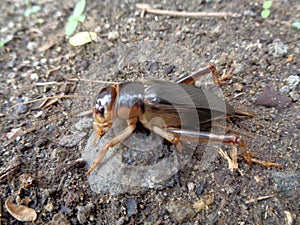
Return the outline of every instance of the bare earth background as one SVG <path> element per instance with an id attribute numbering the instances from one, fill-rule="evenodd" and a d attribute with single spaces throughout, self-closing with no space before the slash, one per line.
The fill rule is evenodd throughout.
<path id="1" fill-rule="evenodd" d="M 75 0 L 61 2 L 45 0 L 30 3 L 41 5 L 41 11 L 29 17 L 23 17 L 26 7 L 22 1 L 5 0 L 1 5 L 0 38 L 7 43 L 0 50 L 0 87 L 1 103 L 0 120 L 1 124 L 0 175 L 1 194 L 0 209 L 0 224 L 17 224 L 21 223 L 11 216 L 5 207 L 5 202 L 9 197 L 16 203 L 28 206 L 36 211 L 38 216 L 34 224 L 258 224 L 300 224 L 300 191 L 299 100 L 300 50 L 300 31 L 290 24 L 300 18 L 300 6 L 298 0 L 273 1 L 270 17 L 265 20 L 261 18 L 262 1 L 182 1 L 147 1 L 155 8 L 184 11 L 205 11 L 242 13 L 242 18 L 200 18 L 194 19 L 182 17 L 158 16 L 147 14 L 144 18 L 140 17 L 141 11 L 135 8 L 135 1 L 88 1 L 85 13 L 87 17 L 85 24 L 88 30 L 97 32 L 99 40 L 95 43 L 76 48 L 69 45 L 64 35 L 64 28 L 76 2 Z M 203 170 L 201 145 L 194 153 L 189 163 L 158 189 L 141 190 L 130 194 L 126 193 L 115 195 L 108 193 L 97 194 L 91 190 L 86 173 L 87 166 L 80 156 L 92 131 L 91 116 L 72 117 L 77 110 L 88 110 L 99 87 L 89 82 L 66 82 L 66 78 L 75 77 L 102 80 L 107 79 L 99 67 L 100 63 L 121 71 L 131 69 L 122 67 L 112 59 L 105 62 L 101 57 L 111 49 L 142 40 L 152 40 L 183 46 L 198 57 L 203 63 L 213 62 L 221 72 L 235 64 L 236 69 L 229 85 L 222 87 L 226 100 L 236 107 L 257 114 L 255 118 L 243 122 L 244 131 L 256 137 L 249 140 L 249 149 L 260 153 L 259 158 L 283 163 L 284 168 L 266 168 L 256 165 L 248 165 L 239 157 L 240 172 L 231 172 L 228 168 L 227 161 L 219 155 Z M 62 99 L 46 108 L 40 108 L 41 102 L 13 107 L 15 104 L 58 94 L 83 95 L 80 99 Z M 266 97 L 259 106 L 254 102 L 262 92 L 269 94 L 268 100 L 274 97 L 281 100 L 270 107 L 265 107 Z M 130 80 L 134 78 L 120 74 L 114 80 Z M 204 202 L 208 205 L 204 207 L 198 206 Z M 42 86 L 36 84 L 53 82 Z M 178 70 L 189 70 L 188 66 Z"/>

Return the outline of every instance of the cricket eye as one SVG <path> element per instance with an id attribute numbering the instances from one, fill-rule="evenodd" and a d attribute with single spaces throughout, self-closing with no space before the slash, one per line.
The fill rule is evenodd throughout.
<path id="1" fill-rule="evenodd" d="M 98 114 L 102 117 L 104 117 L 105 108 L 102 104 L 101 106 L 101 101 L 98 99 L 96 102 L 95 109 L 97 114 Z"/>
<path id="2" fill-rule="evenodd" d="M 102 121 L 106 121 L 106 122 L 110 120 L 112 116 L 112 107 L 114 102 L 116 98 L 116 91 L 114 87 L 110 86 L 106 87 L 105 87 L 100 90 L 96 98 L 94 109 L 95 115 L 99 115 L 98 116 L 99 121 L 101 118 L 105 120 Z"/>

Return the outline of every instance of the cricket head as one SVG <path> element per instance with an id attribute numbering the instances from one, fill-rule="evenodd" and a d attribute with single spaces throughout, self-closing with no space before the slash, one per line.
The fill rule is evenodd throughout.
<path id="1" fill-rule="evenodd" d="M 106 133 L 107 133 L 110 128 L 112 124 L 114 115 L 113 108 L 114 107 L 117 96 L 117 86 L 113 85 L 102 88 L 99 92 L 98 92 L 93 110 L 93 116 L 94 120 L 93 125 L 94 129 L 99 137 L 101 137 Z"/>

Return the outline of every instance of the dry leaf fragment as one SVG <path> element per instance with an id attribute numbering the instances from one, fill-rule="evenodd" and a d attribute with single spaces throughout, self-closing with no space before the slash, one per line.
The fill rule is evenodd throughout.
<path id="1" fill-rule="evenodd" d="M 80 46 L 88 43 L 91 42 L 91 41 L 96 39 L 97 35 L 95 32 L 79 32 L 69 39 L 69 44 L 73 46 Z"/>
<path id="2" fill-rule="evenodd" d="M 22 163 L 21 158 L 19 156 L 15 156 L 14 158 L 10 160 L 7 164 L 0 169 L 0 183 L 4 181 L 4 177 L 5 179 L 6 177 L 10 175 L 8 174 L 12 174 L 17 170 L 18 170 L 20 166 Z"/>
<path id="3" fill-rule="evenodd" d="M 207 207 L 213 204 L 214 202 L 214 194 L 212 190 L 205 199 L 202 199 L 198 201 L 193 204 L 193 207 L 197 213 L 198 213 L 204 209 L 205 209 L 209 208 Z"/>
<path id="4" fill-rule="evenodd" d="M 22 205 L 18 205 L 12 202 L 8 199 L 7 199 L 5 203 L 6 208 L 11 215 L 19 221 L 32 221 L 36 220 L 37 216 L 37 214 L 35 210 L 26 206 Z"/>
<path id="5" fill-rule="evenodd" d="M 286 60 L 286 62 L 292 62 L 293 60 L 294 55 L 292 54 L 288 55 L 288 58 Z"/>
<path id="6" fill-rule="evenodd" d="M 32 184 L 34 180 L 34 178 L 29 174 L 21 174 L 19 178 L 20 178 L 20 183 L 21 181 L 20 188 L 21 189 L 25 187 L 30 187 Z"/>
<path id="7" fill-rule="evenodd" d="M 15 135 L 20 133 L 21 128 L 12 128 L 11 131 L 9 131 L 6 135 L 8 139 L 10 139 L 14 137 Z"/>
<path id="8" fill-rule="evenodd" d="M 292 225 L 294 221 L 293 216 L 293 214 L 292 213 L 288 211 L 284 211 L 284 212 L 286 216 L 285 220 L 286 218 L 286 224 L 288 225 Z"/>
<path id="9" fill-rule="evenodd" d="M 237 156 L 237 148 L 235 147 L 234 146 L 232 152 L 231 157 L 231 159 L 226 152 L 225 152 L 220 148 L 219 147 L 219 152 L 223 158 L 224 157 L 227 160 L 229 165 L 228 167 L 231 171 L 232 172 L 238 169 Z"/>

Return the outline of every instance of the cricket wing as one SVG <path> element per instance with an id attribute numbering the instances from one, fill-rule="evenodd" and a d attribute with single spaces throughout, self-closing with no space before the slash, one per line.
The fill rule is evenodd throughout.
<path id="1" fill-rule="evenodd" d="M 161 117 L 169 126 L 179 127 L 183 125 L 188 126 L 193 126 L 206 123 L 218 117 L 223 117 L 227 115 L 231 115 L 234 111 L 233 107 L 227 104 L 223 99 L 208 91 L 190 85 L 173 83 L 164 81 L 144 81 L 145 90 L 144 97 L 145 110 L 149 119 L 152 117 Z"/>

